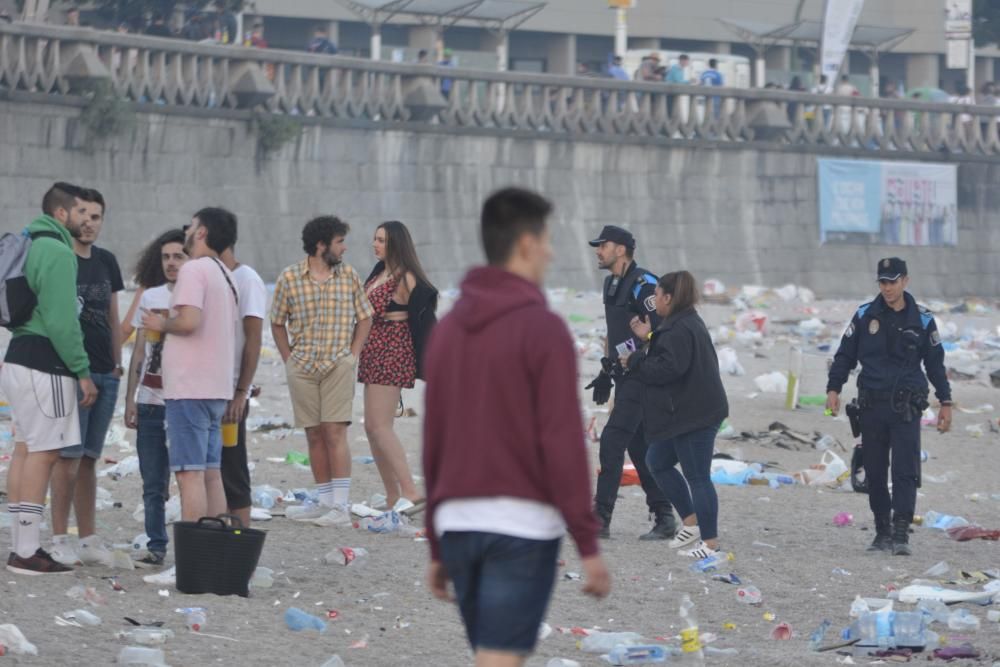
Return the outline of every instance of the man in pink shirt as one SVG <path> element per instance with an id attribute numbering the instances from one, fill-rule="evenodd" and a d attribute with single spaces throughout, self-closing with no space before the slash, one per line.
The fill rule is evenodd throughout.
<path id="1" fill-rule="evenodd" d="M 142 328 L 164 333 L 163 379 L 170 466 L 175 473 L 180 491 L 182 516 L 185 521 L 195 521 L 204 516 L 213 516 L 226 512 L 226 501 L 220 472 L 222 444 L 221 421 L 227 405 L 234 395 L 233 385 L 238 296 L 231 273 L 219 259 L 220 254 L 235 242 L 237 221 L 233 214 L 221 208 L 206 208 L 196 213 L 186 230 L 185 248 L 190 259 L 180 270 L 172 296 L 170 318 L 144 311 Z"/>

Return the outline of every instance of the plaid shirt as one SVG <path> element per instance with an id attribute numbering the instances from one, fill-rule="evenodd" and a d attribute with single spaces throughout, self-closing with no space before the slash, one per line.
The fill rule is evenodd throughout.
<path id="1" fill-rule="evenodd" d="M 284 269 L 276 283 L 270 316 L 273 323 L 287 326 L 291 349 L 291 357 L 301 369 L 309 373 L 324 373 L 332 369 L 338 359 L 349 355 L 356 322 L 371 318 L 374 312 L 357 273 L 351 266 L 342 263 L 333 269 L 332 275 L 324 283 L 317 283 L 310 277 L 308 259 Z"/>

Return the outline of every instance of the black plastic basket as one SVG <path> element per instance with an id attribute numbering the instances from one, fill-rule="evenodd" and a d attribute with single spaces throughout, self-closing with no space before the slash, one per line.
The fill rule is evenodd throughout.
<path id="1" fill-rule="evenodd" d="M 267 532 L 242 527 L 242 522 L 236 517 L 228 515 L 217 517 L 204 517 L 195 522 L 174 522 L 174 543 L 177 591 L 190 594 L 238 595 L 246 598 L 249 593 L 249 583 L 257 566 Z M 223 519 L 228 517 L 234 525 L 229 527 Z"/>

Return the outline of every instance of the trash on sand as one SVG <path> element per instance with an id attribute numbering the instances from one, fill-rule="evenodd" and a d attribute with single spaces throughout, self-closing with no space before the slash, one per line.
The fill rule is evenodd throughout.
<path id="1" fill-rule="evenodd" d="M 728 561 L 732 561 L 736 558 L 732 552 L 726 553 L 719 552 L 715 554 L 699 560 L 691 564 L 688 568 L 693 572 L 709 572 L 717 570 L 719 566 L 723 565 Z"/>
<path id="2" fill-rule="evenodd" d="M 947 561 L 941 561 L 929 568 L 923 573 L 923 576 L 937 578 L 945 577 L 952 569 L 950 565 Z"/>
<path id="3" fill-rule="evenodd" d="M 720 372 L 724 374 L 735 376 L 743 376 L 746 372 L 744 368 L 740 363 L 736 351 L 730 347 L 723 347 L 718 352 L 718 359 Z"/>
<path id="4" fill-rule="evenodd" d="M 970 644 L 964 644 L 959 646 L 950 646 L 934 649 L 933 653 L 933 657 L 948 660 L 963 658 L 979 659 L 981 653 Z"/>
<path id="5" fill-rule="evenodd" d="M 936 600 L 948 604 L 964 602 L 988 604 L 992 598 L 993 593 L 989 591 L 959 591 L 936 586 L 920 585 L 910 585 L 898 591 L 898 598 L 900 602 L 908 604 L 915 604 L 923 600 Z"/>
<path id="6" fill-rule="evenodd" d="M 942 514 L 932 510 L 925 513 L 923 517 L 923 524 L 928 527 L 946 531 L 953 528 L 969 526 L 969 522 L 964 517 Z"/>
<path id="7" fill-rule="evenodd" d="M 580 663 L 574 660 L 569 659 L 565 658 L 552 658 L 546 663 L 546 667 L 582 667 Z"/>
<path id="8" fill-rule="evenodd" d="M 309 456 L 305 453 L 294 451 L 289 451 L 286 455 L 285 462 L 289 464 L 296 464 L 304 466 L 309 466 Z"/>
<path id="9" fill-rule="evenodd" d="M 738 601 L 742 603 L 756 606 L 762 604 L 762 593 L 756 586 L 748 585 L 750 586 L 740 587 L 736 592 Z"/>
<path id="10" fill-rule="evenodd" d="M 36 646 L 28 641 L 16 625 L 10 624 L 0 625 L 0 644 L 15 654 L 24 655 L 38 655 L 38 651 Z"/>
<path id="11" fill-rule="evenodd" d="M 324 557 L 324 563 L 329 564 L 334 564 L 346 566 L 359 562 L 368 557 L 369 553 L 366 549 L 360 547 L 356 548 L 341 547 L 328 552 Z"/>
<path id="12" fill-rule="evenodd" d="M 987 529 L 977 526 L 960 526 L 951 528 L 946 531 L 951 539 L 961 542 L 979 539 L 994 541 L 1000 540 L 1000 530 L 993 530 Z"/>
<path id="13" fill-rule="evenodd" d="M 66 595 L 72 599 L 85 601 L 94 606 L 104 605 L 106 599 L 92 587 L 87 587 L 79 584 L 72 587 L 67 591 Z"/>
<path id="14" fill-rule="evenodd" d="M 771 638 L 775 640 L 790 640 L 794 634 L 792 628 L 787 622 L 782 622 L 775 626 L 771 633 Z"/>
<path id="15" fill-rule="evenodd" d="M 102 619 L 98 616 L 84 609 L 76 609 L 76 610 L 62 613 L 63 618 L 74 620 L 83 625 L 90 626 L 96 626 L 102 624 Z"/>
<path id="16" fill-rule="evenodd" d="M 788 386 L 788 379 L 786 375 L 778 371 L 773 372 L 759 376 L 754 379 L 754 383 L 761 392 L 768 393 L 786 393 Z"/>
<path id="17" fill-rule="evenodd" d="M 284 615 L 284 619 L 288 628 L 295 632 L 312 629 L 324 632 L 327 630 L 326 622 L 319 618 L 307 613 L 300 609 L 292 607 L 287 610 Z"/>
<path id="18" fill-rule="evenodd" d="M 712 576 L 712 579 L 716 581 L 721 581 L 725 583 L 739 585 L 743 583 L 735 573 L 731 573 L 729 574 L 716 574 Z"/>
<path id="19" fill-rule="evenodd" d="M 830 620 L 825 619 L 810 636 L 810 650 L 814 651 L 818 651 L 828 630 L 832 624 Z"/>
<path id="20" fill-rule="evenodd" d="M 139 460 L 137 455 L 130 455 L 118 463 L 108 468 L 106 468 L 98 472 L 98 476 L 106 476 L 116 481 L 132 474 L 139 472 Z"/>
<path id="21" fill-rule="evenodd" d="M 864 614 L 870 612 L 870 607 L 866 601 L 859 595 L 857 595 L 851 606 L 849 614 L 850 618 L 859 618 Z"/>
<path id="22" fill-rule="evenodd" d="M 954 631 L 961 632 L 970 632 L 979 630 L 981 624 L 979 618 L 972 614 L 966 608 L 959 608 L 950 613 L 947 623 L 948 628 Z"/>
<path id="23" fill-rule="evenodd" d="M 611 649 L 604 659 L 612 665 L 625 665 L 667 662 L 667 654 L 664 647 L 660 645 L 640 645 L 630 646 L 618 645 Z"/>
<path id="24" fill-rule="evenodd" d="M 123 639 L 129 642 L 145 646 L 161 645 L 174 636 L 173 630 L 159 628 L 135 628 L 130 630 L 120 631 L 115 634 L 116 639 Z"/>
<path id="25" fill-rule="evenodd" d="M 135 647 L 129 646 L 121 649 L 117 659 L 117 664 L 124 665 L 139 665 L 149 667 L 167 667 L 165 661 L 165 656 L 163 650 L 141 647 Z"/>
<path id="26" fill-rule="evenodd" d="M 852 514 L 847 512 L 840 512 L 834 516 L 833 521 L 834 525 L 840 527 L 844 527 L 849 526 L 853 524 L 854 518 Z"/>

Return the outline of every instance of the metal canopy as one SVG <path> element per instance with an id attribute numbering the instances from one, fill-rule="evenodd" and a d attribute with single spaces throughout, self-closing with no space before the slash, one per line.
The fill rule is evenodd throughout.
<path id="1" fill-rule="evenodd" d="M 783 41 L 803 42 L 819 44 L 822 39 L 822 22 L 812 20 L 803 20 L 788 24 L 772 24 L 758 21 L 731 19 L 719 19 L 729 30 L 749 43 L 759 50 Z M 875 53 L 888 50 L 894 47 L 915 31 L 911 28 L 857 25 L 852 36 L 850 45 L 856 48 Z"/>
<path id="2" fill-rule="evenodd" d="M 548 0 L 358 0 L 337 0 L 343 5 L 369 23 L 375 25 L 383 24 L 397 16 L 409 16 L 425 24 L 448 27 L 464 20 L 476 22 L 497 30 L 508 31 L 518 27 L 545 7 Z"/>

